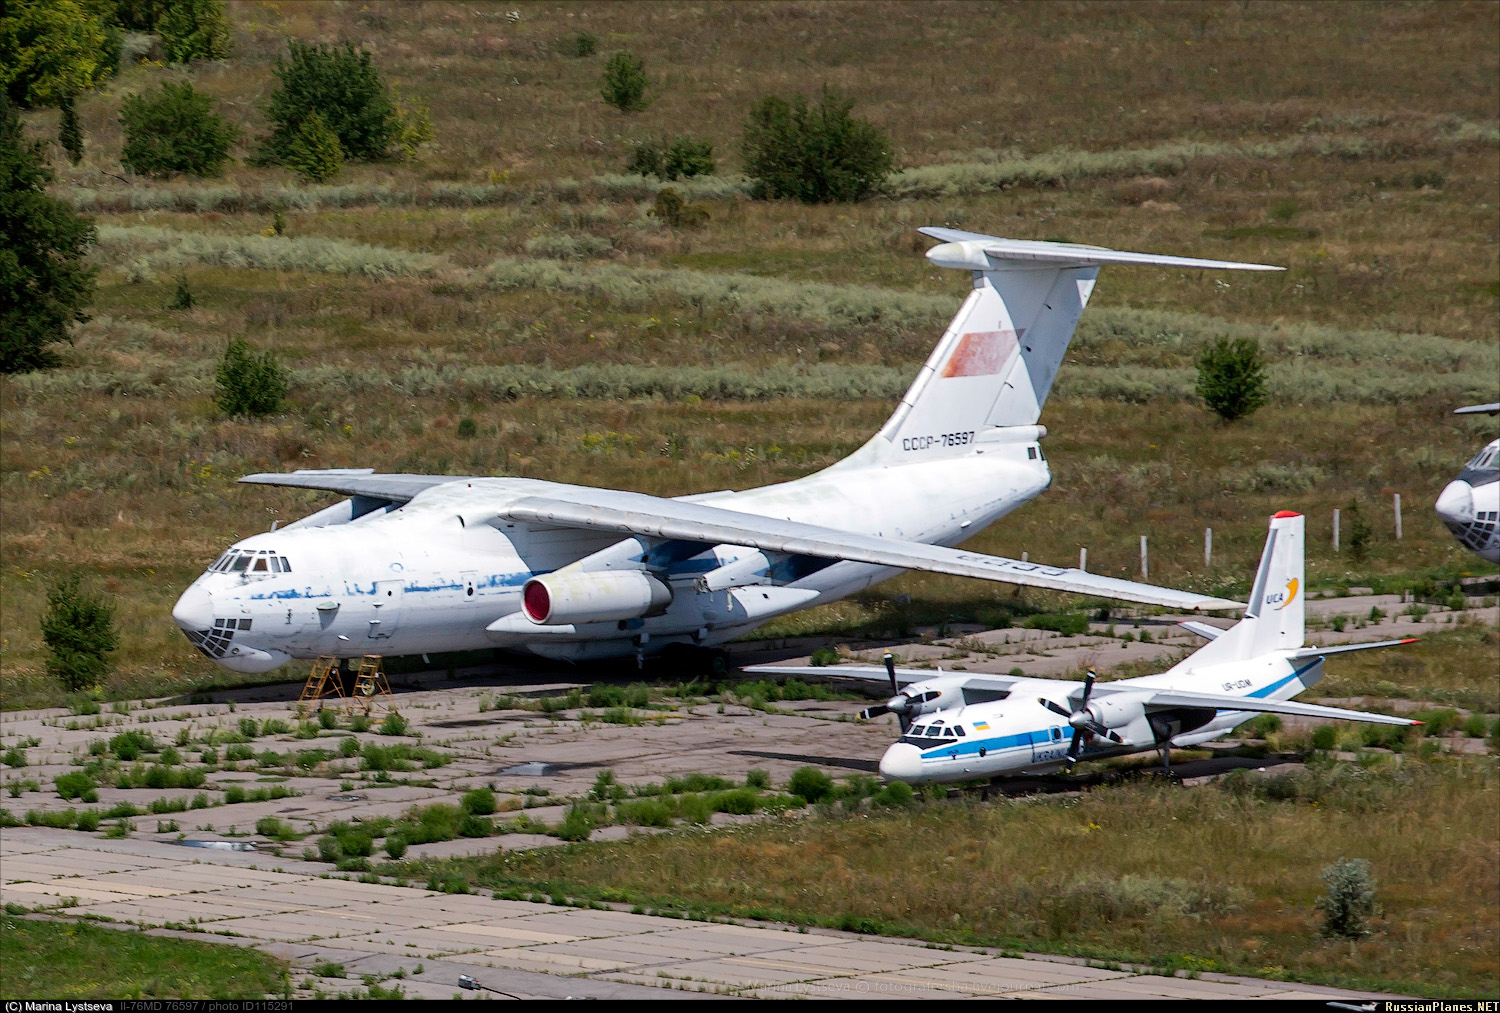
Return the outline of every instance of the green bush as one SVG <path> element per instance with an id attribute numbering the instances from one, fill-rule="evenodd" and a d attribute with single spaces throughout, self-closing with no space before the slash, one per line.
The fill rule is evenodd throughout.
<path id="1" fill-rule="evenodd" d="M 1268 713 L 1262 713 L 1238 726 L 1240 737 L 1263 739 L 1269 734 L 1280 730 L 1284 723 L 1279 715 Z"/>
<path id="2" fill-rule="evenodd" d="M 572 36 L 560 47 L 565 54 L 578 58 L 586 57 L 594 54 L 597 50 L 598 38 L 590 32 L 580 30 Z"/>
<path id="3" fill-rule="evenodd" d="M 288 374 L 270 349 L 258 355 L 242 337 L 231 338 L 215 374 L 216 404 L 228 416 L 254 416 L 270 414 L 279 408 L 288 391 Z"/>
<path id="4" fill-rule="evenodd" d="M 93 803 L 98 801 L 95 781 L 88 775 L 80 770 L 56 776 L 54 780 L 59 796 L 65 800 L 77 799 L 86 803 Z"/>
<path id="5" fill-rule="evenodd" d="M 914 791 L 910 785 L 905 782 L 894 781 L 885 785 L 874 797 L 875 804 L 886 807 L 903 807 L 911 804 L 914 798 Z"/>
<path id="6" fill-rule="evenodd" d="M 1356 939 L 1369 934 L 1368 920 L 1374 914 L 1375 882 L 1370 869 L 1370 863 L 1364 859 L 1339 859 L 1335 863 L 1325 866 L 1320 874 L 1328 893 L 1318 898 L 1316 908 L 1324 913 L 1323 933 L 1329 936 Z"/>
<path id="7" fill-rule="evenodd" d="M 266 163 L 289 164 L 295 140 L 306 119 L 316 113 L 332 132 L 344 157 L 356 160 L 384 159 L 401 128 L 394 102 L 369 53 L 347 42 L 341 47 L 317 45 L 290 40 L 287 59 L 278 58 L 273 71 L 278 82 L 264 109 L 272 131 L 262 142 L 256 158 Z"/>
<path id="8" fill-rule="evenodd" d="M 1203 346 L 1197 360 L 1198 375 L 1195 390 L 1207 407 L 1228 423 L 1251 414 L 1267 400 L 1266 370 L 1258 343 L 1251 339 L 1221 337 Z"/>
<path id="9" fill-rule="evenodd" d="M 317 716 L 317 720 L 319 727 L 325 730 L 330 730 L 335 728 L 337 724 L 337 712 L 330 708 L 319 709 Z"/>
<path id="10" fill-rule="evenodd" d="M 391 860 L 398 860 L 404 856 L 408 847 L 406 839 L 398 834 L 391 834 L 384 841 L 384 851 Z"/>
<path id="11" fill-rule="evenodd" d="M 125 137 L 120 159 L 131 171 L 144 175 L 161 177 L 182 173 L 204 176 L 218 175 L 240 131 L 213 112 L 214 102 L 208 95 L 196 91 L 190 83 L 165 81 L 155 93 L 126 96 L 122 102 L 119 117 Z"/>
<path id="12" fill-rule="evenodd" d="M 497 800 L 494 791 L 488 788 L 479 788 L 467 792 L 462 796 L 461 807 L 467 813 L 478 816 L 486 816 L 494 814 L 497 809 Z"/>
<path id="13" fill-rule="evenodd" d="M 231 785 L 225 789 L 224 796 L 224 800 L 225 804 L 238 804 L 247 801 L 247 794 L 245 789 L 238 785 Z"/>
<path id="14" fill-rule="evenodd" d="M 1489 722 L 1485 715 L 1478 713 L 1472 713 L 1463 720 L 1463 731 L 1465 736 L 1471 738 L 1484 738 L 1489 728 Z"/>
<path id="15" fill-rule="evenodd" d="M 4 754 L 3 758 L 0 758 L 0 763 L 15 768 L 22 768 L 28 765 L 25 750 L 18 747 L 13 747 Z"/>
<path id="16" fill-rule="evenodd" d="M 645 97 L 648 82 L 643 60 L 627 51 L 618 51 L 607 62 L 603 75 L 601 95 L 607 104 L 625 113 L 641 111 L 652 102 Z"/>
<path id="17" fill-rule="evenodd" d="M 852 202 L 868 197 L 879 189 L 895 163 L 888 140 L 872 123 L 849 116 L 854 101 L 840 98 L 825 88 L 818 104 L 811 107 L 804 96 L 796 95 L 790 102 L 777 96 L 767 96 L 750 109 L 742 142 L 746 175 L 752 179 L 752 196 L 767 199 L 791 198 L 807 203 Z"/>
<path id="18" fill-rule="evenodd" d="M 710 799 L 710 804 L 717 811 L 735 815 L 748 815 L 757 811 L 762 806 L 762 801 L 755 789 L 745 787 L 731 789 L 717 793 Z"/>
<path id="19" fill-rule="evenodd" d="M 565 841 L 574 842 L 580 842 L 588 839 L 595 825 L 591 814 L 586 807 L 575 804 L 569 810 L 565 818 L 554 831 L 557 837 Z"/>
<path id="20" fill-rule="evenodd" d="M 46 609 L 40 623 L 43 639 L 48 649 L 47 670 L 68 692 L 76 692 L 96 686 L 113 668 L 106 656 L 115 651 L 119 643 L 114 624 L 114 608 L 99 594 L 85 590 L 77 576 L 73 575 L 60 580 L 48 590 Z"/>
<path id="21" fill-rule="evenodd" d="M 678 228 L 696 228 L 706 223 L 708 219 L 708 211 L 699 204 L 689 205 L 674 187 L 662 187 L 655 196 L 650 214 L 669 227 Z"/>
<path id="22" fill-rule="evenodd" d="M 1322 750 L 1330 750 L 1334 748 L 1337 740 L 1337 728 L 1330 724 L 1323 724 L 1314 729 L 1312 736 L 1312 744 L 1314 748 Z"/>
<path id="23" fill-rule="evenodd" d="M 405 736 L 409 734 L 409 728 L 407 720 L 401 715 L 393 711 L 382 720 L 378 730 L 379 734 L 387 736 Z"/>
<path id="24" fill-rule="evenodd" d="M 713 174 L 716 169 L 712 141 L 688 135 L 680 135 L 669 141 L 647 140 L 634 145 L 626 172 L 653 176 L 669 181 Z"/>
<path id="25" fill-rule="evenodd" d="M 1087 632 L 1089 623 L 1088 614 L 1081 612 L 1068 612 L 1066 613 L 1046 613 L 1037 615 L 1026 620 L 1025 625 L 1031 628 L 1055 631 L 1065 636 L 1077 636 Z M 1147 634 L 1144 630 L 1140 636 L 1143 641 L 1147 639 Z"/>
<path id="26" fill-rule="evenodd" d="M 229 54 L 231 46 L 231 27 L 225 3 L 221 0 L 173 0 L 165 5 L 156 23 L 156 31 L 161 41 L 163 52 L 170 63 L 186 63 L 196 59 L 224 60 Z"/>
<path id="27" fill-rule="evenodd" d="M 676 807 L 669 801 L 662 799 L 639 799 L 619 803 L 616 809 L 616 818 L 620 823 L 634 825 L 664 828 L 672 826 Z"/>
<path id="28" fill-rule="evenodd" d="M 308 114 L 298 127 L 288 147 L 284 164 L 302 177 L 305 182 L 323 183 L 332 179 L 341 171 L 345 156 L 337 136 L 328 126 L 320 113 L 313 112 Z"/>
<path id="29" fill-rule="evenodd" d="M 771 778 L 767 771 L 759 769 L 752 769 L 747 772 L 746 781 L 747 787 L 759 790 L 769 789 L 771 786 Z"/>
<path id="30" fill-rule="evenodd" d="M 810 658 L 811 665 L 820 667 L 839 664 L 840 655 L 837 649 L 829 647 L 815 649 Z"/>
<path id="31" fill-rule="evenodd" d="M 494 831 L 493 821 L 488 818 L 474 814 L 467 814 L 462 817 L 458 827 L 459 836 L 467 838 L 482 838 L 491 835 Z"/>
<path id="32" fill-rule="evenodd" d="M 794 772 L 787 785 L 788 792 L 803 799 L 809 803 L 816 803 L 830 796 L 833 791 L 832 779 L 815 767 L 805 766 Z"/>

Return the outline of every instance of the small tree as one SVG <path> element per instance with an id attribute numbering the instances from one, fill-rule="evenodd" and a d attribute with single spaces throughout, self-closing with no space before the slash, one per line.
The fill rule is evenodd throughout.
<path id="1" fill-rule="evenodd" d="M 190 82 L 163 82 L 157 92 L 126 97 L 121 104 L 120 121 L 126 134 L 121 157 L 125 165 L 138 174 L 162 177 L 181 172 L 202 176 L 217 175 L 228 158 L 228 150 L 238 137 L 238 129 L 213 112 L 214 102 L 208 95 L 196 92 Z"/>
<path id="2" fill-rule="evenodd" d="M 644 68 L 644 60 L 626 51 L 619 51 L 610 58 L 604 70 L 601 94 L 606 103 L 625 113 L 641 111 L 652 102 L 644 96 L 649 81 Z"/>
<path id="3" fill-rule="evenodd" d="M 1368 920 L 1375 912 L 1375 882 L 1370 870 L 1370 863 L 1363 859 L 1341 859 L 1321 869 L 1320 878 L 1324 881 L 1327 894 L 1318 898 L 1316 908 L 1324 914 L 1323 934 L 1330 936 L 1357 939 L 1369 934 Z"/>
<path id="4" fill-rule="evenodd" d="M 406 159 L 414 159 L 420 146 L 431 141 L 434 136 L 434 131 L 430 118 L 430 111 L 426 103 L 418 99 L 404 100 L 397 94 L 394 100 L 399 127 L 397 137 L 397 143 Z"/>
<path id="5" fill-rule="evenodd" d="M 594 54 L 597 50 L 597 37 L 589 32 L 580 30 L 561 45 L 562 51 L 568 55 L 579 58 L 586 57 Z"/>
<path id="6" fill-rule="evenodd" d="M 258 355 L 245 340 L 237 337 L 230 341 L 215 375 L 217 404 L 225 414 L 254 416 L 272 413 L 279 408 L 288 391 L 288 374 L 270 349 Z"/>
<path id="7" fill-rule="evenodd" d="M 826 89 L 815 107 L 799 94 L 790 101 L 770 95 L 753 106 L 748 116 L 742 143 L 746 174 L 753 180 L 753 196 L 770 199 L 793 198 L 808 203 L 849 202 L 860 200 L 877 191 L 894 165 L 890 144 L 882 132 L 871 123 L 850 116 L 854 101 L 840 98 Z"/>
<path id="8" fill-rule="evenodd" d="M 72 94 L 64 95 L 60 103 L 59 144 L 67 154 L 71 163 L 76 166 L 83 158 L 83 137 Z"/>
<path id="9" fill-rule="evenodd" d="M 65 96 L 89 89 L 107 76 L 108 44 L 100 19 L 92 12 L 90 4 L 69 0 L 8 0 L 0 6 L 0 82 L 12 104 L 22 109 L 58 103 Z"/>
<path id="10" fill-rule="evenodd" d="M 1363 562 L 1367 557 L 1370 541 L 1373 533 L 1370 524 L 1363 517 L 1357 500 L 1350 500 L 1344 511 L 1347 522 L 1348 533 L 1346 542 L 1350 556 L 1355 562 Z"/>
<path id="11" fill-rule="evenodd" d="M 46 610 L 41 621 L 41 632 L 49 652 L 47 670 L 68 692 L 76 692 L 96 686 L 112 669 L 106 656 L 118 648 L 118 636 L 114 626 L 114 608 L 100 596 L 83 589 L 77 575 L 71 575 L 57 582 L 48 592 Z"/>
<path id="12" fill-rule="evenodd" d="M 1232 422 L 1250 414 L 1267 401 L 1265 368 L 1258 343 L 1251 339 L 1220 338 L 1202 347 L 1197 363 L 1198 373 L 1196 392 L 1206 405 L 1226 422 Z"/>
<path id="13" fill-rule="evenodd" d="M 231 27 L 225 3 L 221 0 L 171 0 L 156 20 L 156 30 L 160 37 L 165 56 L 171 63 L 186 63 L 196 59 L 222 60 L 228 56 L 231 48 Z"/>
<path id="14" fill-rule="evenodd" d="M 264 140 L 256 157 L 262 162 L 285 165 L 303 122 L 313 113 L 319 114 L 337 138 L 344 157 L 356 160 L 383 159 L 399 136 L 400 122 L 396 107 L 369 53 L 346 42 L 342 48 L 308 44 L 290 40 L 288 59 L 277 58 L 274 70 L 278 83 L 264 108 L 273 130 Z"/>
<path id="15" fill-rule="evenodd" d="M 18 373 L 56 365 L 58 358 L 48 345 L 69 340 L 68 325 L 87 318 L 83 308 L 94 291 L 94 272 L 83 259 L 96 238 L 93 223 L 45 191 L 53 176 L 42 159 L 41 144 L 27 140 L 21 122 L 6 97 L 0 93 L 0 235 L 5 238 L 0 254 L 0 373 Z"/>
<path id="16" fill-rule="evenodd" d="M 321 115 L 314 111 L 303 121 L 293 139 L 287 153 L 285 164 L 306 180 L 321 183 L 332 179 L 342 168 L 344 156 L 338 137 L 327 125 Z"/>

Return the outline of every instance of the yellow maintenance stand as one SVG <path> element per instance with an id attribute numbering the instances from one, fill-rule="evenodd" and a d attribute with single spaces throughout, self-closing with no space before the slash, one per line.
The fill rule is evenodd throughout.
<path id="1" fill-rule="evenodd" d="M 383 658 L 378 655 L 364 655 L 356 670 L 349 705 L 351 714 L 357 707 L 368 715 L 378 706 L 384 706 L 390 713 L 398 713 L 394 705 L 390 685 L 383 671 Z"/>
<path id="2" fill-rule="evenodd" d="M 322 701 L 330 697 L 347 702 L 342 686 L 337 659 L 331 656 L 320 656 L 315 661 L 298 701 L 299 706 L 306 703 L 317 702 L 318 708 L 322 710 Z"/>

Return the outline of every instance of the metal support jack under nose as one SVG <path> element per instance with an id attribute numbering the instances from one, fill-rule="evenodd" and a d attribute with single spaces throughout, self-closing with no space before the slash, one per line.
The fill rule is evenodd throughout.
<path id="1" fill-rule="evenodd" d="M 644 647 L 649 641 L 650 636 L 649 633 L 641 633 L 634 636 L 636 665 L 638 671 L 644 670 Z"/>
<path id="2" fill-rule="evenodd" d="M 1170 780 L 1171 774 L 1170 751 L 1170 741 L 1162 743 L 1160 751 L 1161 753 L 1164 773 Z"/>

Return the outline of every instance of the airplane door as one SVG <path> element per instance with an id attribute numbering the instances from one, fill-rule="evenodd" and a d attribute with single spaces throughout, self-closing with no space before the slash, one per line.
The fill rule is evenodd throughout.
<path id="1" fill-rule="evenodd" d="M 403 580 L 386 580 L 376 582 L 376 591 L 374 603 L 374 614 L 369 623 L 368 638 L 372 640 L 382 640 L 391 638 L 396 631 L 399 622 L 402 600 Z"/>

